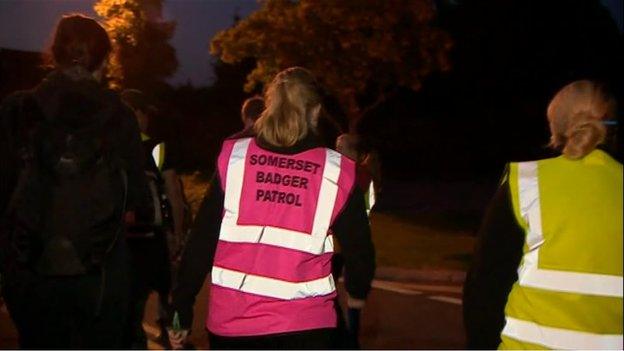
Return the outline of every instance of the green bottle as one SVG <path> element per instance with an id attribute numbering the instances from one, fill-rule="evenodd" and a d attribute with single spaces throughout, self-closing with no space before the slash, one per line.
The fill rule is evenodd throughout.
<path id="1" fill-rule="evenodd" d="M 180 323 L 179 315 L 177 311 L 175 311 L 172 323 L 172 330 L 175 332 L 181 331 L 182 329 Z"/>

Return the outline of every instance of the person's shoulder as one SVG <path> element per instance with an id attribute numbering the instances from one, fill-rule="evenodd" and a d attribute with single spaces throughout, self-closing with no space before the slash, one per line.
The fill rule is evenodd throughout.
<path id="1" fill-rule="evenodd" d="M 32 102 L 34 99 L 34 95 L 32 90 L 20 90 L 22 91 L 17 91 L 3 98 L 0 104 L 0 125 L 10 128 L 9 125 L 14 125 L 19 122 L 21 116 L 24 111 L 28 110 L 28 106 L 36 106 Z"/>
<path id="2" fill-rule="evenodd" d="M 331 148 L 323 147 L 322 147 L 330 156 L 336 158 L 336 159 L 340 159 L 341 165 L 343 168 L 347 168 L 352 171 L 355 172 L 356 166 L 356 161 L 347 156 Z"/>
<path id="3" fill-rule="evenodd" d="M 232 135 L 234 136 L 230 136 L 224 139 L 222 143 L 222 146 L 231 145 L 235 144 L 240 141 L 245 141 L 249 140 L 250 141 L 255 138 L 252 136 L 248 136 Z"/>
<path id="4" fill-rule="evenodd" d="M 111 104 L 118 112 L 122 112 L 131 116 L 133 116 L 133 112 L 129 106 L 123 102 L 118 92 L 108 88 L 105 88 L 103 94 L 107 100 L 107 102 Z"/>
<path id="5" fill-rule="evenodd" d="M 4 97 L 0 103 L 0 107 L 4 110 L 17 108 L 23 105 L 25 101 L 33 97 L 33 90 L 19 90 L 21 91 L 16 91 Z"/>
<path id="6" fill-rule="evenodd" d="M 224 140 L 236 139 L 239 139 L 255 137 L 256 136 L 255 132 L 253 128 L 246 128 L 229 136 Z"/>

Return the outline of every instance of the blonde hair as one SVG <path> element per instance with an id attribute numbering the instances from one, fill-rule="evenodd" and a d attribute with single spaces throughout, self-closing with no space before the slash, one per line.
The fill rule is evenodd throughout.
<path id="1" fill-rule="evenodd" d="M 570 159 L 579 159 L 584 157 L 605 141 L 607 130 L 602 121 L 614 117 L 615 109 L 615 99 L 606 93 L 604 89 L 594 82 L 586 80 L 580 80 L 571 83 L 562 88 L 551 101 L 547 110 L 547 116 L 550 124 L 551 136 L 550 146 L 562 150 L 563 155 Z"/>
<path id="2" fill-rule="evenodd" d="M 269 86 L 265 94 L 266 108 L 254 125 L 257 135 L 269 143 L 276 146 L 292 146 L 304 138 L 316 128 L 315 108 L 320 108 L 321 98 L 316 80 L 309 71 L 300 67 L 291 67 L 277 74 Z"/>

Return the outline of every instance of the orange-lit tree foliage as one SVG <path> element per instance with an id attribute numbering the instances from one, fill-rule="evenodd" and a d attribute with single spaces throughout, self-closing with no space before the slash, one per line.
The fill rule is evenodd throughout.
<path id="1" fill-rule="evenodd" d="M 162 0 L 98 0 L 94 6 L 96 13 L 103 19 L 103 23 L 113 41 L 115 50 L 110 59 L 108 71 L 111 86 L 115 88 L 136 88 L 151 92 L 156 92 L 166 85 L 165 79 L 174 73 L 178 65 L 175 50 L 168 42 L 171 38 L 175 30 L 175 22 L 164 20 L 162 16 Z"/>
<path id="2" fill-rule="evenodd" d="M 449 34 L 434 26 L 435 10 L 431 0 L 299 0 L 264 0 L 260 9 L 231 28 L 218 33 L 211 41 L 211 53 L 218 56 L 227 63 L 235 63 L 247 58 L 256 58 L 256 68 L 249 74 L 245 88 L 248 92 L 258 84 L 267 83 L 280 70 L 290 66 L 299 65 L 310 69 L 347 109 L 350 116 L 355 117 L 361 109 L 377 101 L 392 87 L 402 86 L 418 90 L 427 76 L 433 73 L 448 70 L 450 65 L 448 55 L 451 45 Z"/>

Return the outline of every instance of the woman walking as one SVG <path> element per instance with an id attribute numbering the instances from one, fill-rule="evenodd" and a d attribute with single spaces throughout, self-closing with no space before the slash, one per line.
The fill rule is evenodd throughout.
<path id="1" fill-rule="evenodd" d="M 332 348 L 338 319 L 335 310 L 336 287 L 331 272 L 331 260 L 333 252 L 333 233 L 340 244 L 345 258 L 346 286 L 351 306 L 361 308 L 369 291 L 374 271 L 374 253 L 362 193 L 355 184 L 355 163 L 334 151 L 323 147 L 314 132 L 322 108 L 317 82 L 306 69 L 290 68 L 277 75 L 266 92 L 266 109 L 255 125 L 256 137 L 226 140 L 218 158 L 218 171 L 200 211 L 181 265 L 178 286 L 174 288 L 174 306 L 180 314 L 182 327 L 188 330 L 192 320 L 193 301 L 208 271 L 212 268 L 208 317 L 206 321 L 211 347 L 254 349 L 312 348 L 317 349 Z M 174 347 L 182 347 L 187 330 L 169 335 Z"/>
<path id="2" fill-rule="evenodd" d="M 535 161 L 510 163 L 508 173 L 493 200 L 480 231 L 475 260 L 467 278 L 464 293 L 464 314 L 469 348 L 488 349 L 499 347 L 505 349 L 622 349 L 622 265 L 623 185 L 622 164 L 614 158 L 617 130 L 615 100 L 594 82 L 584 80 L 571 83 L 559 91 L 548 106 L 547 114 L 551 132 L 551 146 L 563 154 L 558 157 Z"/>
<path id="3" fill-rule="evenodd" d="M 143 161 L 138 128 L 132 114 L 122 103 L 116 93 L 107 89 L 101 82 L 111 44 L 106 32 L 94 19 L 78 15 L 69 15 L 59 21 L 51 50 L 55 68 L 34 90 L 15 93 L 7 98 L 0 110 L 0 147 L 2 162 L 0 182 L 0 210 L 2 221 L 0 250 L 4 297 L 19 334 L 20 347 L 49 349 L 94 348 L 119 348 L 127 307 L 129 283 L 128 257 L 123 234 L 125 220 L 134 217 L 139 208 L 149 208 L 147 189 L 143 174 Z"/>

